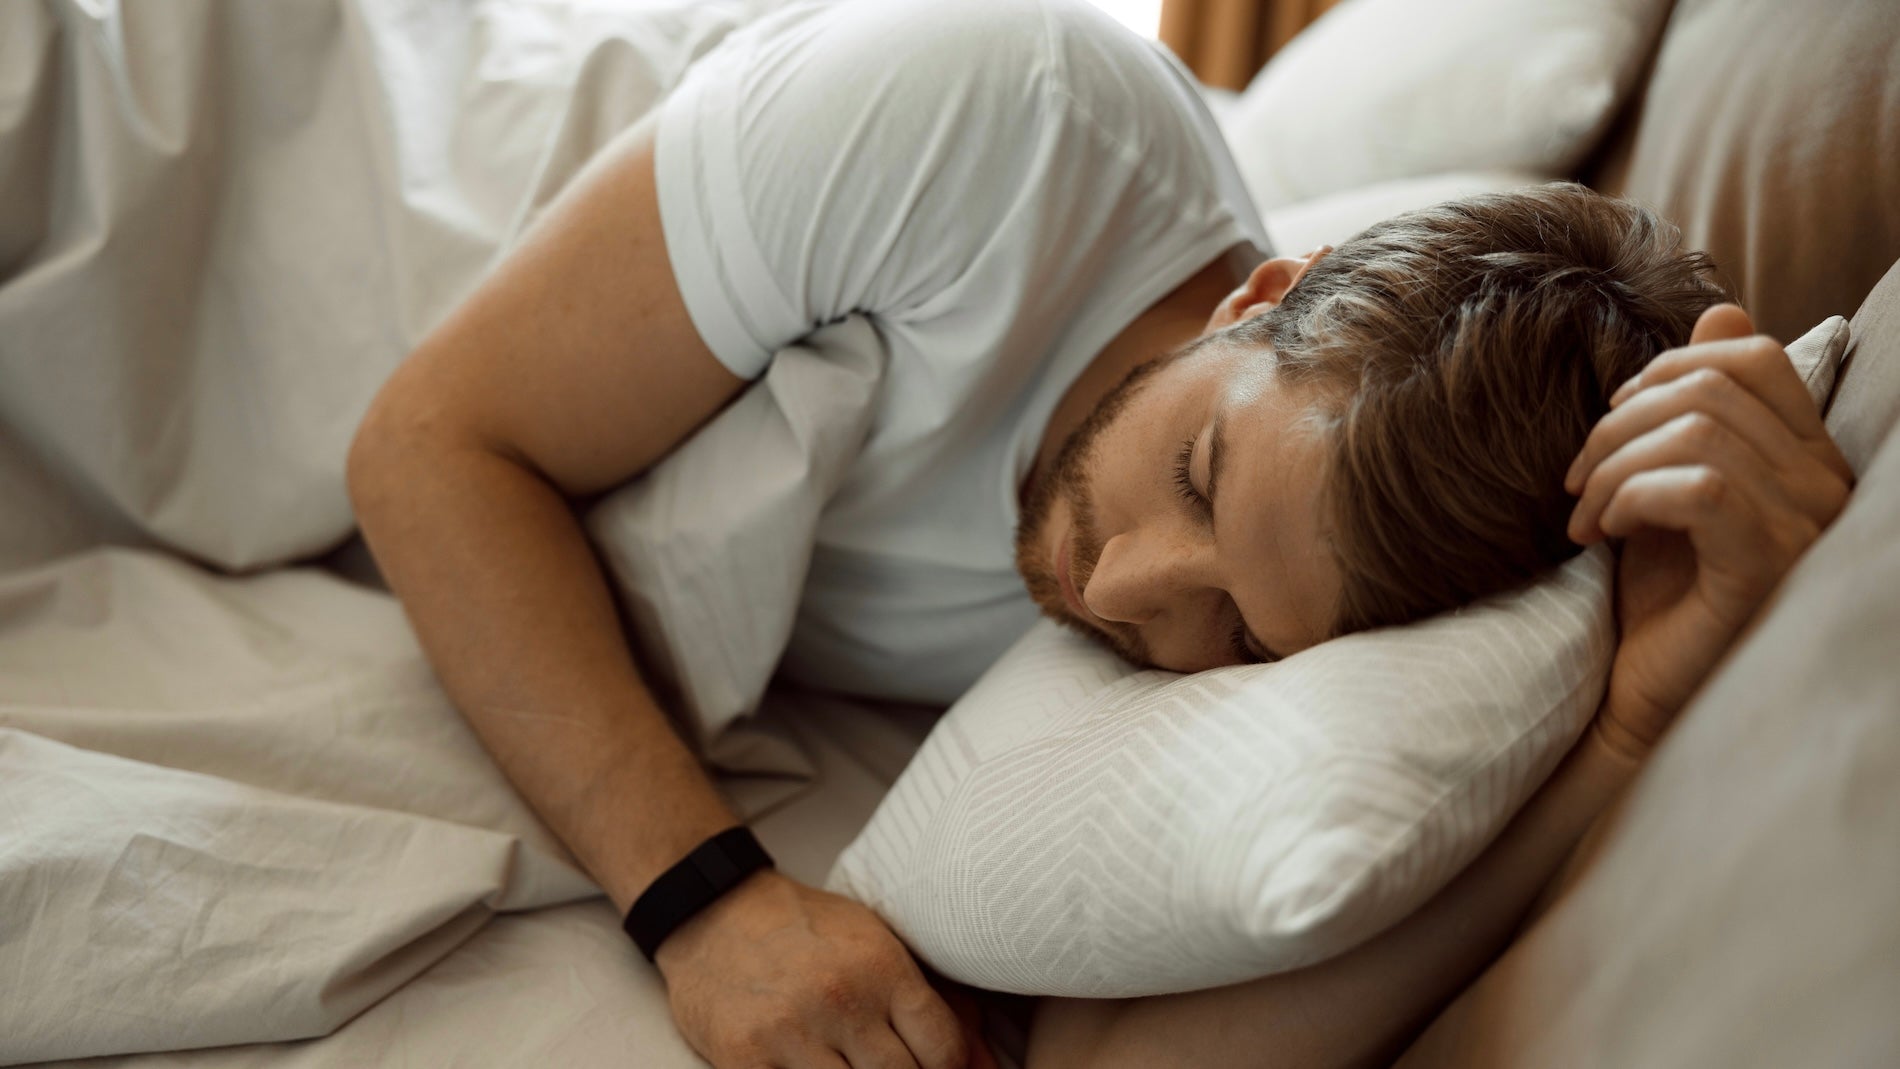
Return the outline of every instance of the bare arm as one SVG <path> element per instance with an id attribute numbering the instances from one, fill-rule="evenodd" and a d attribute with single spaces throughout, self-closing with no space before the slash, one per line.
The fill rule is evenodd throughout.
<path id="1" fill-rule="evenodd" d="M 610 592 L 566 497 L 595 493 L 651 465 L 743 386 L 706 350 L 686 317 L 657 228 L 641 224 L 656 211 L 649 144 L 644 138 L 622 145 L 579 178 L 579 186 L 469 300 L 425 340 L 380 391 L 356 436 L 349 459 L 349 490 L 366 539 L 448 692 L 511 779 L 624 911 L 648 882 L 704 838 L 737 822 L 643 686 L 621 636 Z"/>
<path id="2" fill-rule="evenodd" d="M 374 401 L 350 449 L 348 485 L 366 539 L 448 694 L 517 788 L 624 911 L 653 879 L 708 836 L 738 822 L 658 708 L 624 644 L 610 590 L 569 503 L 642 473 L 713 415 L 745 385 L 713 356 L 691 323 L 670 266 L 659 219 L 650 124 L 632 129 L 581 174 L 516 251 L 400 367 Z M 664 941 L 657 956 L 682 1033 L 714 1065 L 833 1066 L 843 1052 L 853 1065 L 946 1068 L 966 1064 L 966 1040 L 955 1018 L 898 941 L 870 910 L 768 871 L 750 877 Z"/>

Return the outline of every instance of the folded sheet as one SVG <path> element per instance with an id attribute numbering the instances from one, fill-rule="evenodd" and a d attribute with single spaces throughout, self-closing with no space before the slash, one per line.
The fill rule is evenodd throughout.
<path id="1" fill-rule="evenodd" d="M 660 981 L 619 933 L 614 911 L 507 783 L 441 690 L 394 598 L 311 568 L 227 578 L 155 551 L 111 549 L 0 578 L 0 1064 L 224 1046 L 220 1051 L 135 1059 L 134 1065 L 627 1065 L 680 1068 L 702 1064 L 675 1032 Z M 718 785 L 793 877 L 817 884 L 925 736 L 935 712 L 773 689 L 749 723 L 810 756 L 813 778 L 723 777 Z"/>
<path id="2" fill-rule="evenodd" d="M 0 1051 L 0 1063 L 324 1035 L 444 956 L 496 913 L 576 901 L 599 893 L 502 778 L 434 681 L 394 600 L 309 569 L 235 581 L 155 553 L 112 549 L 0 579 Z"/>

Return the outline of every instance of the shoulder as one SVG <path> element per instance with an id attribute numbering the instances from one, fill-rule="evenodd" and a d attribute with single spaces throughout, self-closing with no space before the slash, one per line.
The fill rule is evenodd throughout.
<path id="1" fill-rule="evenodd" d="M 721 259 L 705 272 L 709 279 L 742 279 L 747 303 L 781 306 L 760 344 L 852 311 L 925 313 L 971 297 L 972 280 L 1017 287 L 1053 246 L 1098 248 L 1140 220 L 1157 228 L 1206 215 L 1219 194 L 1211 163 L 1224 150 L 1186 75 L 1159 49 L 1081 0 L 792 0 L 756 21 L 703 58 L 665 107 L 656 159 L 669 244 L 687 258 L 694 243 L 719 245 Z"/>
<path id="2" fill-rule="evenodd" d="M 730 37 L 706 72 L 739 84 L 745 97 L 763 103 L 816 93 L 892 112 L 1010 109 L 1019 117 L 1024 109 L 1099 112 L 1111 119 L 1177 104 L 1180 76 L 1160 46 L 1139 37 L 1083 0 L 793 0 Z"/>

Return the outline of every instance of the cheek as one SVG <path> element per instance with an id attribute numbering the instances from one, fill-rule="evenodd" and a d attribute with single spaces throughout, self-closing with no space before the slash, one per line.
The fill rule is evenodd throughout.
<path id="1" fill-rule="evenodd" d="M 1156 666 L 1177 672 L 1190 673 L 1244 663 L 1232 653 L 1228 627 L 1211 613 L 1191 620 L 1172 619 L 1168 623 L 1152 625 L 1147 640 Z"/>
<path id="2" fill-rule="evenodd" d="M 1171 474 L 1174 451 L 1180 444 L 1169 429 L 1144 411 L 1130 411 L 1096 437 L 1080 466 L 1079 476 L 1083 499 L 1091 506 L 1096 519 L 1114 529 L 1131 526 L 1171 503 Z"/>

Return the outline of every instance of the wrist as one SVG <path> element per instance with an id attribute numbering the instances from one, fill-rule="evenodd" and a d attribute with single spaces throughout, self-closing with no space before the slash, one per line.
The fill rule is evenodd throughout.
<path id="1" fill-rule="evenodd" d="M 763 920 L 778 910 L 793 881 L 773 868 L 764 868 L 751 873 L 678 927 L 659 945 L 652 959 L 655 966 L 670 983 L 677 972 L 688 969 L 729 933 L 743 942 L 750 943 L 769 926 Z"/>
<path id="2" fill-rule="evenodd" d="M 750 874 L 773 867 L 774 861 L 751 830 L 742 824 L 730 827 L 706 839 L 655 879 L 640 895 L 623 919 L 623 930 L 650 961 L 654 960 L 659 948 L 680 928 L 737 888 Z"/>

